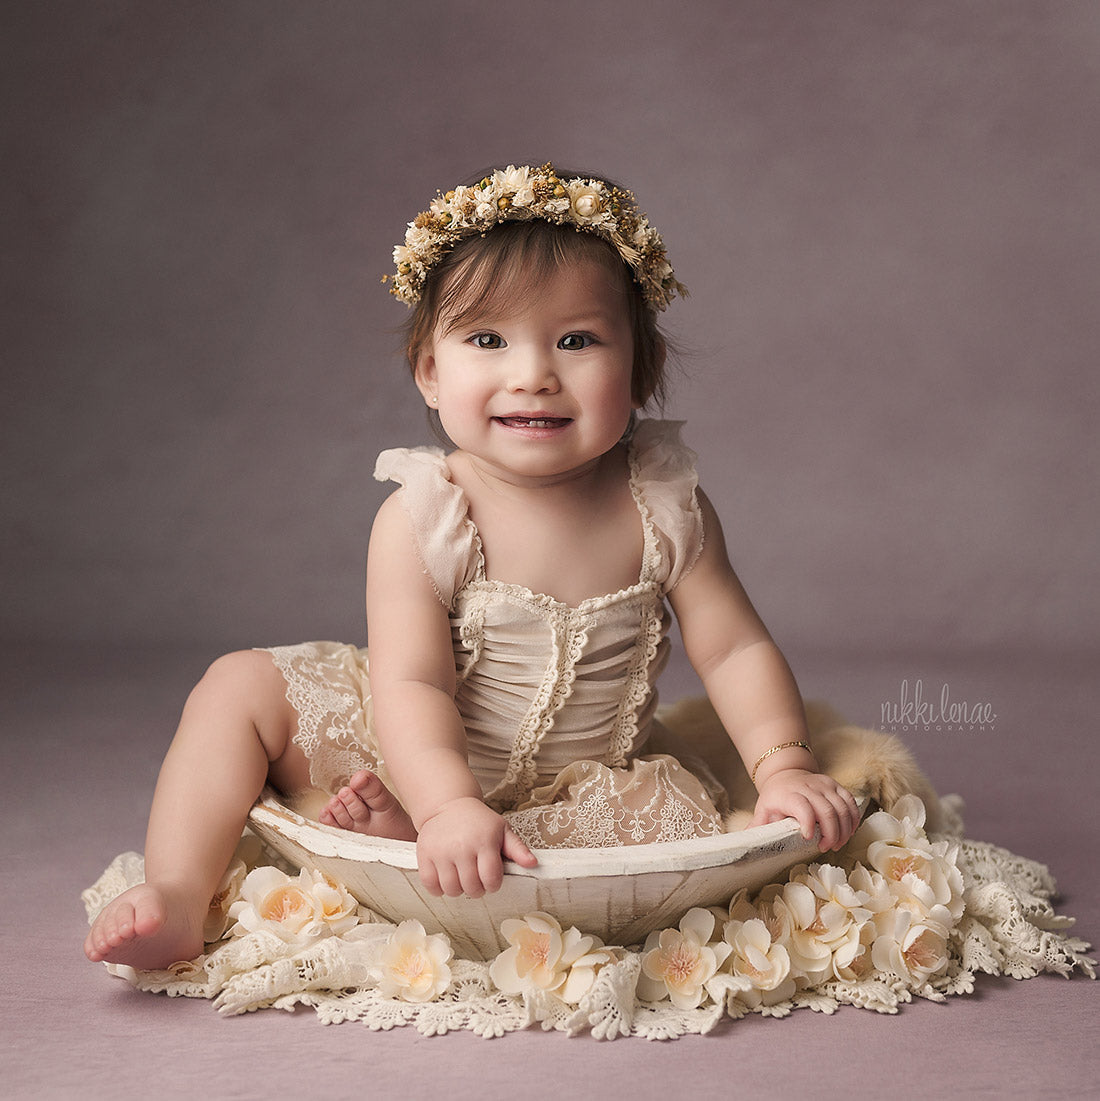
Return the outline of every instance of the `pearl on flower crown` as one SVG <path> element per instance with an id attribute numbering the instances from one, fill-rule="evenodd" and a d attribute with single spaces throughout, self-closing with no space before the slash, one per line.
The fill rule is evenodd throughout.
<path id="1" fill-rule="evenodd" d="M 394 247 L 393 258 L 398 271 L 391 279 L 390 293 L 412 307 L 419 301 L 429 272 L 459 241 L 477 234 L 483 235 L 498 223 L 539 218 L 557 225 L 572 225 L 579 231 L 592 233 L 606 240 L 627 263 L 649 306 L 662 311 L 675 295 L 686 296 L 686 288 L 676 280 L 660 236 L 638 209 L 632 193 L 597 179 L 560 178 L 550 162 L 539 167 L 515 166 L 499 169 L 472 186 L 460 186 L 439 196 L 408 225 L 404 243 Z"/>

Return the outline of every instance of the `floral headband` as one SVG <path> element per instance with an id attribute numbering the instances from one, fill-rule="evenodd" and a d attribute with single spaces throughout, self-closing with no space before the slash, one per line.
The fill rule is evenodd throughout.
<path id="1" fill-rule="evenodd" d="M 411 307 L 419 301 L 429 272 L 460 240 L 486 232 L 498 223 L 539 218 L 557 225 L 569 225 L 607 240 L 628 265 L 649 306 L 662 311 L 675 295 L 686 296 L 686 288 L 676 280 L 661 238 L 635 203 L 632 193 L 597 179 L 560 179 L 549 162 L 538 168 L 507 166 L 471 186 L 460 186 L 439 196 L 409 224 L 404 243 L 394 247 L 393 258 L 398 270 L 392 279 L 391 293 Z"/>

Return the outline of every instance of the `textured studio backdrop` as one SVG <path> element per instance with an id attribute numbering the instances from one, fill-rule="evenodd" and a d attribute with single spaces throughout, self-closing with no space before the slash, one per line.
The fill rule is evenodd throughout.
<path id="1" fill-rule="evenodd" d="M 49 2 L 4 6 L 5 286 L 3 300 L 3 632 L 10 640 L 222 648 L 324 637 L 363 640 L 362 572 L 370 519 L 387 490 L 370 479 L 381 448 L 433 441 L 397 348 L 404 311 L 379 282 L 406 221 L 435 193 L 493 164 L 553 160 L 624 180 L 661 232 L 691 297 L 668 310 L 667 330 L 683 350 L 668 415 L 684 419 L 744 582 L 781 643 L 793 651 L 1079 651 L 1097 648 L 1098 418 L 1100 158 L 1095 119 L 1100 13 L 1095 3 L 737 0 L 523 3 Z"/>

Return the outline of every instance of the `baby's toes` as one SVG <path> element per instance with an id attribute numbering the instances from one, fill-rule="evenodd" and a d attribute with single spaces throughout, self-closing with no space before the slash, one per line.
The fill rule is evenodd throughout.
<path id="1" fill-rule="evenodd" d="M 325 824 L 345 829 L 351 829 L 352 822 L 343 803 L 338 796 L 334 796 L 322 810 L 318 819 Z"/>
<path id="2" fill-rule="evenodd" d="M 369 804 L 387 793 L 385 786 L 374 772 L 365 769 L 357 772 L 349 779 L 347 787 L 361 799 Z"/>
<path id="3" fill-rule="evenodd" d="M 119 901 L 105 913 L 103 921 L 97 926 L 99 933 L 97 944 L 99 950 L 104 952 L 120 945 L 133 936 L 134 922 L 134 910 L 132 904 L 126 901 Z"/>
<path id="4" fill-rule="evenodd" d="M 362 824 L 368 822 L 371 816 L 371 810 L 364 798 L 357 792 L 349 788 L 345 788 L 340 791 L 338 798 L 345 813 L 353 824 Z"/>

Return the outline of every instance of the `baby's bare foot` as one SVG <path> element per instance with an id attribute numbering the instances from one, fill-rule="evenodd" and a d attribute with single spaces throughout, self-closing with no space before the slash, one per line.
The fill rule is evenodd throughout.
<path id="1" fill-rule="evenodd" d="M 90 961 L 124 964 L 143 970 L 164 969 L 177 962 L 193 960 L 203 951 L 202 922 L 207 907 L 202 907 L 202 915 L 193 915 L 187 900 L 176 900 L 168 893 L 144 882 L 129 889 L 110 902 L 96 918 L 85 941 L 84 950 Z"/>
<path id="2" fill-rule="evenodd" d="M 351 777 L 347 786 L 343 787 L 325 806 L 318 817 L 322 823 L 366 835 L 411 841 L 416 840 L 416 831 L 410 818 L 397 800 L 373 772 L 362 770 Z"/>

